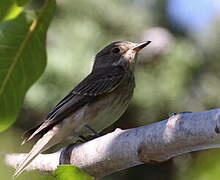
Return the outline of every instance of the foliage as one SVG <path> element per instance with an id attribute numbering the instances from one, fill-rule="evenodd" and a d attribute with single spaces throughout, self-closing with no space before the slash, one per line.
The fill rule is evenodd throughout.
<path id="1" fill-rule="evenodd" d="M 54 0 L 47 0 L 41 9 L 35 13 L 33 12 L 23 12 L 16 18 L 11 20 L 5 21 L 0 24 L 0 76 L 0 108 L 0 131 L 10 126 L 15 120 L 20 110 L 26 92 L 33 83 L 37 80 L 44 70 L 46 63 L 46 51 L 45 47 L 46 33 L 47 29 L 53 15 L 55 4 Z"/>
<path id="2" fill-rule="evenodd" d="M 69 165 L 59 165 L 56 171 L 55 170 L 55 175 L 57 179 L 58 180 L 94 180 L 94 178 L 90 176 L 82 170 L 75 166 Z"/>
<path id="3" fill-rule="evenodd" d="M 26 2 L 20 3 L 18 3 L 14 0 L 1 0 L 0 3 L 0 21 L 8 20 L 14 18 L 23 10 L 23 6 L 25 3 Z"/>

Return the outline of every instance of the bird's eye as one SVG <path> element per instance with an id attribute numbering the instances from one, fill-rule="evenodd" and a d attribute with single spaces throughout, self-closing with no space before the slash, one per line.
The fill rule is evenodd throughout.
<path id="1" fill-rule="evenodd" d="M 120 49 L 119 48 L 115 48 L 111 51 L 115 54 L 116 54 L 120 52 Z"/>

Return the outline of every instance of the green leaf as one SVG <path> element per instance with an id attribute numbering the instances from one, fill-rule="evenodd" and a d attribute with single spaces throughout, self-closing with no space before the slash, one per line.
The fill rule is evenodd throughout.
<path id="1" fill-rule="evenodd" d="M 23 9 L 23 6 L 17 4 L 16 0 L 0 0 L 0 21 L 8 20 L 14 18 L 20 14 Z M 23 4 L 21 2 L 20 4 L 24 5 L 24 1 Z"/>
<path id="2" fill-rule="evenodd" d="M 9 127 L 15 120 L 18 114 L 24 99 L 25 93 L 30 87 L 40 76 L 43 72 L 45 68 L 46 64 L 46 35 L 47 29 L 52 18 L 54 13 L 55 7 L 55 0 L 46 0 L 44 4 L 38 12 L 26 12 L 22 13 L 16 18 L 12 20 L 6 21 L 0 23 L 0 131 L 1 131 Z"/>
<path id="3" fill-rule="evenodd" d="M 59 165 L 56 171 L 55 170 L 55 174 L 57 178 L 57 180 L 95 180 L 95 179 L 79 168 L 75 166 L 71 165 Z"/>

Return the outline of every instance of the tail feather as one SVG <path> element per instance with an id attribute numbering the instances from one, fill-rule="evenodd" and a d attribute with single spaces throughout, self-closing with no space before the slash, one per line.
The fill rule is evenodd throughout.
<path id="1" fill-rule="evenodd" d="M 52 131 L 48 131 L 43 137 L 39 139 L 35 145 L 33 147 L 25 159 L 19 166 L 16 170 L 13 176 L 15 178 L 23 172 L 24 170 L 37 155 L 44 151 L 53 146 L 53 145 L 48 142 L 54 137 L 55 133 L 55 132 L 51 130 Z"/>
<path id="2" fill-rule="evenodd" d="M 23 134 L 22 139 L 23 140 L 21 144 L 22 146 L 24 144 L 32 138 L 30 138 L 34 133 L 41 125 L 41 124 L 27 131 Z"/>

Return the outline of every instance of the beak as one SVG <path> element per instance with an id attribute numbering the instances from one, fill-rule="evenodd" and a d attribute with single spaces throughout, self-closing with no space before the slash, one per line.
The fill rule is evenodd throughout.
<path id="1" fill-rule="evenodd" d="M 151 43 L 151 41 L 147 41 L 145 42 L 136 44 L 134 48 L 132 49 L 137 52 L 138 52 L 149 44 Z"/>

